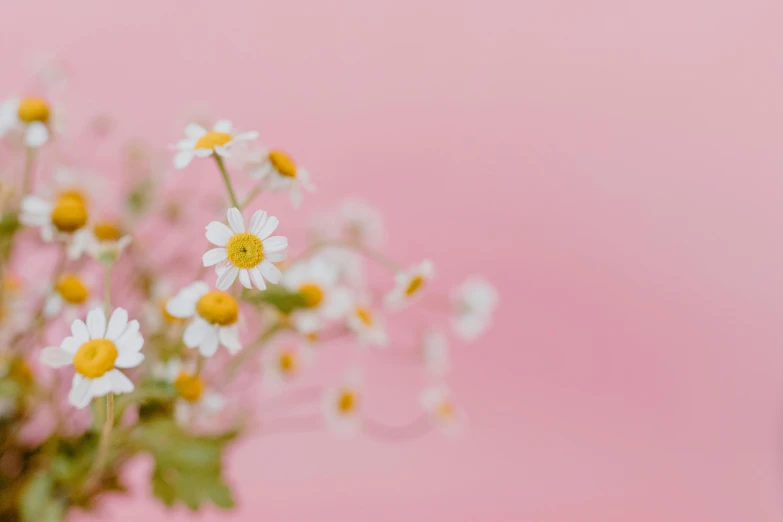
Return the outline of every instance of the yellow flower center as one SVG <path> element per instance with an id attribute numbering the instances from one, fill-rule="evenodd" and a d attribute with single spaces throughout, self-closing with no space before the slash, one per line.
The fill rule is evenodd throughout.
<path id="1" fill-rule="evenodd" d="M 92 379 L 98 378 L 114 368 L 114 364 L 118 354 L 115 344 L 107 339 L 94 339 L 82 344 L 76 353 L 73 362 L 76 371 L 85 377 Z"/>
<path id="2" fill-rule="evenodd" d="M 269 160 L 275 169 L 280 175 L 288 177 L 295 178 L 297 173 L 297 166 L 291 157 L 281 150 L 272 150 L 269 154 Z"/>
<path id="3" fill-rule="evenodd" d="M 4 277 L 0 286 L 2 287 L 3 291 L 16 292 L 21 289 L 22 283 L 20 279 L 16 276 L 12 274 L 9 274 Z"/>
<path id="4" fill-rule="evenodd" d="M 302 296 L 304 302 L 304 306 L 308 308 L 314 308 L 320 305 L 324 297 L 324 293 L 322 289 L 319 285 L 312 283 L 306 283 L 299 287 L 298 293 Z"/>
<path id="5" fill-rule="evenodd" d="M 65 301 L 71 304 L 81 304 L 85 302 L 89 295 L 89 290 L 80 278 L 74 274 L 63 274 L 57 281 L 55 285 L 55 289 Z"/>
<path id="6" fill-rule="evenodd" d="M 422 276 L 417 275 L 411 280 L 405 290 L 405 296 L 410 297 L 416 293 L 423 285 L 425 281 Z"/>
<path id="7" fill-rule="evenodd" d="M 84 194 L 80 189 L 76 188 L 68 188 L 70 189 L 61 190 L 58 195 L 58 199 L 68 198 L 72 198 L 80 201 L 86 205 L 87 199 Z"/>
<path id="8" fill-rule="evenodd" d="M 293 373 L 296 369 L 298 365 L 298 361 L 296 356 L 294 352 L 287 350 L 280 353 L 278 360 L 278 364 L 279 368 L 282 373 L 287 375 Z"/>
<path id="9" fill-rule="evenodd" d="M 443 401 L 437 408 L 435 411 L 436 415 L 444 419 L 451 419 L 455 417 L 455 410 L 451 402 L 447 401 Z"/>
<path id="10" fill-rule="evenodd" d="M 338 412 L 341 414 L 348 414 L 355 410 L 358 404 L 358 397 L 352 390 L 348 389 L 343 389 L 340 393 L 338 397 L 337 404 Z"/>
<path id="11" fill-rule="evenodd" d="M 36 97 L 30 97 L 21 100 L 18 110 L 18 117 L 20 121 L 28 124 L 34 122 L 38 122 L 47 123 L 50 116 L 50 111 L 48 103 L 44 99 Z"/>
<path id="12" fill-rule="evenodd" d="M 181 372 L 175 380 L 174 385 L 177 392 L 180 397 L 189 402 L 197 402 L 200 398 L 204 389 L 204 383 L 202 378 L 197 375 L 192 375 L 186 372 Z"/>
<path id="13" fill-rule="evenodd" d="M 215 290 L 209 292 L 201 297 L 196 304 L 196 310 L 201 317 L 210 323 L 222 326 L 230 325 L 236 322 L 238 318 L 239 309 L 238 304 L 234 297 L 225 292 Z"/>
<path id="14" fill-rule="evenodd" d="M 83 227 L 87 221 L 87 210 L 84 201 L 73 197 L 60 197 L 57 201 L 54 208 L 51 213 L 51 219 L 52 223 L 60 232 L 71 233 Z"/>
<path id="15" fill-rule="evenodd" d="M 209 131 L 196 142 L 195 149 L 213 149 L 217 146 L 221 146 L 226 144 L 233 138 L 231 134 L 213 131 Z"/>
<path id="16" fill-rule="evenodd" d="M 370 327 L 373 325 L 373 318 L 370 310 L 366 307 L 361 306 L 357 306 L 355 310 L 355 315 L 365 326 Z"/>
<path id="17" fill-rule="evenodd" d="M 315 343 L 319 340 L 319 336 L 318 332 L 310 332 L 305 335 L 305 338 L 311 343 Z"/>
<path id="18" fill-rule="evenodd" d="M 251 233 L 246 232 L 233 235 L 229 240 L 226 246 L 227 256 L 230 262 L 236 267 L 245 269 L 255 267 L 264 259 L 264 254 L 263 243 L 258 237 Z"/>
<path id="19" fill-rule="evenodd" d="M 93 228 L 93 232 L 96 238 L 100 241 L 115 241 L 119 240 L 121 236 L 121 232 L 117 224 L 111 221 L 98 221 Z"/>
<path id="20" fill-rule="evenodd" d="M 159 300 L 158 304 L 160 311 L 161 315 L 166 322 L 171 323 L 175 323 L 183 321 L 184 319 L 176 317 L 172 315 L 167 311 L 166 306 L 168 301 L 167 297 Z"/>

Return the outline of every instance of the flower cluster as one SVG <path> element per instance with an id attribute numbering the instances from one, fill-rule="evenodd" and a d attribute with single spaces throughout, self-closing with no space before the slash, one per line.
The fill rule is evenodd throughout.
<path id="1" fill-rule="evenodd" d="M 435 264 L 429 258 L 402 265 L 382 252 L 386 234 L 379 211 L 355 198 L 315 220 L 307 241 L 290 244 L 286 235 L 297 231 L 260 207 L 258 201 L 287 193 L 295 209 L 302 205 L 304 193 L 316 190 L 309 173 L 289 152 L 259 145 L 259 131 L 240 131 L 229 120 L 218 120 L 211 126 L 189 123 L 169 154 L 132 145 L 114 174 L 94 174 L 72 157 L 67 165 L 56 152 L 69 138 L 59 130 L 56 110 L 45 97 L 14 97 L 0 105 L 0 134 L 10 154 L 18 154 L 18 175 L 2 177 L 0 203 L 0 451 L 18 456 L 24 463 L 9 470 L 0 464 L 0 484 L 21 484 L 0 494 L 0 514 L 28 520 L 51 519 L 47 511 L 90 506 L 97 495 L 118 486 L 120 468 L 136 453 L 147 452 L 154 458 L 153 491 L 166 504 L 181 502 L 196 510 L 205 500 L 226 508 L 234 503 L 221 475 L 220 456 L 225 444 L 247 430 L 285 431 L 292 409 L 314 429 L 323 426 L 340 436 L 380 436 L 385 440 L 427 433 L 433 427 L 454 435 L 464 426 L 465 415 L 445 383 L 452 360 L 450 343 L 473 341 L 489 326 L 498 297 L 493 286 L 475 275 L 447 294 L 437 291 Z M 410 402 L 419 412 L 408 425 L 390 427 L 366 406 L 371 382 L 358 365 L 359 356 L 331 378 L 314 369 L 338 345 L 402 366 L 418 366 L 427 378 L 422 389 L 412 391 Z M 187 189 L 167 190 L 168 185 L 196 187 L 218 181 L 226 192 L 217 208 L 206 202 L 187 205 Z M 389 276 L 371 286 L 365 269 L 372 262 L 386 269 Z M 415 308 L 416 325 L 404 326 L 407 308 Z M 42 415 L 46 426 L 26 426 Z M 106 140 L 104 127 L 93 139 Z M 31 441 L 18 434 L 35 433 Z"/>

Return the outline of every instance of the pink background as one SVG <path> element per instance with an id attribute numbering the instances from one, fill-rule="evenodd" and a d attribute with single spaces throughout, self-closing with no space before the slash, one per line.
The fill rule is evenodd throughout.
<path id="1" fill-rule="evenodd" d="M 72 111 L 104 110 L 122 120 L 120 131 L 163 146 L 177 139 L 187 108 L 200 101 L 245 128 L 260 129 L 263 141 L 286 144 L 313 172 L 320 192 L 297 214 L 281 201 L 270 203 L 284 221 L 302 224 L 307 213 L 351 192 L 364 195 L 388 216 L 391 255 L 409 263 L 429 254 L 439 265 L 439 290 L 474 272 L 484 272 L 500 286 L 502 303 L 494 329 L 476 345 L 459 348 L 451 383 L 470 415 L 470 430 L 457 442 L 434 435 L 396 446 L 365 440 L 347 444 L 319 434 L 255 436 L 236 448 L 230 466 L 241 507 L 231 515 L 209 510 L 199 520 L 266 520 L 639 521 L 761 521 L 782 519 L 783 386 L 780 316 L 783 311 L 783 146 L 783 61 L 781 57 L 783 4 L 768 0 L 552 1 L 493 0 L 173 1 L 169 0 L 36 2 L 7 0 L 0 9 L 2 97 L 23 90 L 30 53 L 51 51 L 69 63 Z M 419 377 L 378 364 L 373 373 L 376 406 L 394 421 L 409 418 Z M 110 503 L 97 521 L 186 520 L 184 510 L 170 516 L 147 499 L 146 462 L 133 470 L 137 496 Z"/>

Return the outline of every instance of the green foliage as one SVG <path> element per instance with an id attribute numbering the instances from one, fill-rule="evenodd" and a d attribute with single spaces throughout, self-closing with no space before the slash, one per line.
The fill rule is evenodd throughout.
<path id="1" fill-rule="evenodd" d="M 6 236 L 10 237 L 19 229 L 20 225 L 18 214 L 14 212 L 9 212 L 0 216 L 0 236 Z"/>
<path id="2" fill-rule="evenodd" d="M 306 307 L 306 302 L 304 296 L 298 293 L 290 291 L 281 285 L 269 285 L 266 290 L 257 292 L 248 292 L 244 297 L 245 300 L 254 304 L 261 304 L 265 303 L 274 306 L 282 313 L 287 315 L 297 309 Z"/>
<path id="3" fill-rule="evenodd" d="M 45 471 L 40 471 L 30 477 L 23 489 L 20 498 L 20 506 L 21 520 L 25 522 L 58 522 L 63 518 L 65 506 L 62 498 L 58 497 L 55 490 L 55 483 L 51 476 Z"/>

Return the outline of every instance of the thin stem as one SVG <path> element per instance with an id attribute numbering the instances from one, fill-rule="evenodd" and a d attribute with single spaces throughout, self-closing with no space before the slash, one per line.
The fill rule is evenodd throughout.
<path id="1" fill-rule="evenodd" d="M 114 394 L 110 392 L 106 396 L 106 417 L 103 429 L 101 433 L 97 454 L 91 473 L 86 483 L 88 490 L 100 478 L 107 459 L 110 439 L 114 425 L 115 407 Z"/>
<path id="2" fill-rule="evenodd" d="M 28 195 L 32 191 L 34 168 L 36 149 L 31 147 L 26 147 L 26 153 L 25 164 L 23 176 L 23 195 Z"/>
<path id="3" fill-rule="evenodd" d="M 108 320 L 111 304 L 111 283 L 112 263 L 105 263 L 104 280 L 104 312 Z"/>
<path id="4" fill-rule="evenodd" d="M 262 187 L 262 183 L 259 183 L 250 191 L 242 203 L 240 210 L 246 207 L 257 195 L 261 193 L 263 189 Z"/>
<path id="5" fill-rule="evenodd" d="M 222 157 L 215 153 L 213 154 L 226 186 L 229 197 L 233 206 L 241 210 L 243 207 L 239 204 L 234 191 L 227 171 L 224 163 Z"/>

